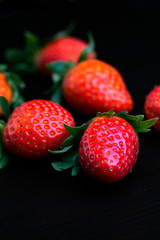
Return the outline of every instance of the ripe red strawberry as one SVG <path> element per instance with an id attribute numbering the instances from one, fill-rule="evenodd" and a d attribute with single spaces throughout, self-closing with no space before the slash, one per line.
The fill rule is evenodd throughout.
<path id="1" fill-rule="evenodd" d="M 102 112 L 114 109 L 115 112 L 119 112 L 123 110 L 131 111 L 133 107 L 133 101 L 131 96 L 127 89 L 123 79 L 121 75 L 115 68 L 108 64 L 99 60 L 92 59 L 94 60 L 87 60 L 80 63 L 71 70 L 68 73 L 65 77 L 62 84 L 62 89 L 63 95 L 67 103 L 74 109 L 82 113 L 87 114 L 95 114 L 99 111 Z"/>
<path id="2" fill-rule="evenodd" d="M 152 125 L 158 120 L 156 119 L 142 121 L 144 117 L 143 115 L 133 116 L 126 114 L 126 112 L 123 112 L 116 114 L 112 110 L 107 113 L 99 113 L 97 117 L 93 119 L 85 125 L 76 128 L 72 128 L 68 126 L 65 126 L 67 130 L 72 136 L 65 140 L 61 146 L 61 147 L 65 149 L 70 145 L 72 146 L 80 140 L 79 149 L 79 158 L 77 153 L 75 153 L 75 148 L 73 148 L 73 153 L 66 154 L 61 163 L 56 162 L 52 163 L 53 167 L 57 170 L 61 171 L 70 167 L 73 167 L 72 171 L 72 175 L 77 174 L 79 166 L 90 176 L 98 180 L 106 183 L 111 182 L 116 182 L 124 178 L 131 171 L 135 164 L 138 156 L 139 150 L 139 143 L 137 135 L 138 132 L 147 132 Z"/>
<path id="3" fill-rule="evenodd" d="M 59 38 L 56 40 L 54 40 L 42 48 L 36 56 L 35 62 L 38 69 L 43 72 L 47 74 L 50 74 L 50 70 L 47 68 L 47 64 L 52 63 L 57 61 L 61 61 L 68 62 L 70 59 L 73 63 L 77 63 L 81 54 L 82 53 L 84 49 L 88 47 L 88 43 L 85 42 L 80 39 L 73 37 L 62 37 L 64 38 Z M 90 59 L 95 57 L 95 53 L 93 52 L 87 56 L 87 59 Z"/>
<path id="4" fill-rule="evenodd" d="M 154 126 L 156 130 L 160 131 L 160 89 L 160 85 L 159 85 L 153 89 L 152 90 L 148 95 L 146 98 L 144 106 L 145 113 L 147 118 L 148 119 L 156 117 L 158 117 L 159 119 Z"/>
<path id="5" fill-rule="evenodd" d="M 16 71 L 23 73 L 34 72 L 38 70 L 43 73 L 50 76 L 51 72 L 47 66 L 50 62 L 51 63 L 59 61 L 66 62 L 71 61 L 75 64 L 80 60 L 95 58 L 94 46 L 94 42 L 92 37 L 93 36 L 89 35 L 89 43 L 86 42 L 78 38 L 69 36 L 72 30 L 72 26 L 69 26 L 66 30 L 59 33 L 54 36 L 49 40 L 42 44 L 39 38 L 34 34 L 29 31 L 25 32 L 25 44 L 24 49 L 6 49 L 5 56 L 6 62 L 9 62 L 10 66 Z"/>
<path id="6" fill-rule="evenodd" d="M 138 138 L 132 126 L 125 120 L 119 117 L 113 117 L 104 116 L 95 118 L 85 132 L 82 138 L 80 143 L 79 154 L 79 162 L 82 169 L 89 175 L 101 181 L 106 182 L 115 182 L 120 180 L 124 178 L 132 169 L 137 160 L 139 149 L 139 145 Z"/>
<path id="7" fill-rule="evenodd" d="M 65 123 L 71 126 L 74 126 L 74 121 L 70 113 L 62 107 L 55 103 L 50 101 L 44 100 L 32 100 L 24 103 L 15 109 L 10 116 L 6 125 L 3 132 L 3 142 L 6 148 L 12 153 L 24 158 L 28 158 L 32 159 L 48 157 L 49 155 L 48 149 L 55 150 L 59 149 L 62 142 L 70 135 L 65 129 L 63 124 Z"/>

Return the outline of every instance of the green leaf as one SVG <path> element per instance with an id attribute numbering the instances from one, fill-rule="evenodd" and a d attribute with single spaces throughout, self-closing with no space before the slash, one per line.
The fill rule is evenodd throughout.
<path id="1" fill-rule="evenodd" d="M 2 158 L 1 156 L 0 159 L 0 169 L 3 169 L 8 163 L 10 159 L 9 155 L 7 154 L 3 154 Z"/>
<path id="2" fill-rule="evenodd" d="M 24 33 L 25 39 L 25 50 L 29 53 L 33 54 L 33 55 L 39 50 L 40 46 L 39 39 L 36 35 L 29 31 L 27 31 Z"/>
<path id="3" fill-rule="evenodd" d="M 51 164 L 54 169 L 58 171 L 62 171 L 68 169 L 72 167 L 72 162 L 52 162 Z"/>
<path id="4" fill-rule="evenodd" d="M 6 122 L 2 120 L 0 120 L 0 134 L 2 134 L 4 129 L 6 125 Z"/>
<path id="5" fill-rule="evenodd" d="M 25 87 L 25 83 L 23 82 L 21 77 L 17 74 L 13 72 L 9 72 L 9 76 L 8 79 L 9 81 L 14 83 L 18 88 L 24 88 Z"/>
<path id="6" fill-rule="evenodd" d="M 54 41 L 52 40 L 57 40 L 58 38 L 62 38 L 70 35 L 74 29 L 75 27 L 75 23 L 74 22 L 70 24 L 66 29 L 59 32 L 58 33 L 53 35 L 49 40 L 48 38 L 48 42 L 52 41 L 50 40 Z"/>
<path id="7" fill-rule="evenodd" d="M 9 77 L 8 80 L 8 82 L 11 88 L 13 93 L 12 100 L 12 106 L 14 109 L 20 105 L 24 102 L 24 99 L 21 95 L 19 91 L 19 87 L 18 89 L 17 83 L 15 83 L 13 78 Z"/>
<path id="8" fill-rule="evenodd" d="M 59 76 L 64 76 L 68 71 L 74 67 L 74 65 L 72 61 L 65 62 L 63 61 L 58 61 L 51 63 L 47 64 L 48 69 L 52 72 L 61 75 Z"/>
<path id="9" fill-rule="evenodd" d="M 9 67 L 5 64 L 0 64 L 0 72 L 6 72 L 6 71 L 8 68 Z"/>
<path id="10" fill-rule="evenodd" d="M 72 146 L 67 146 L 69 147 L 66 147 L 62 149 L 56 151 L 48 150 L 50 153 L 55 154 L 64 153 L 68 151 Z"/>
<path id="11" fill-rule="evenodd" d="M 78 153 L 74 151 L 72 152 L 68 152 L 64 154 L 62 158 L 64 160 L 60 162 L 53 162 L 51 163 L 53 168 L 58 171 L 62 171 L 70 168 L 73 168 L 71 174 L 73 176 L 75 176 L 78 172 L 79 168 L 79 164 Z"/>
<path id="12" fill-rule="evenodd" d="M 78 166 L 74 167 L 73 167 L 71 172 L 71 176 L 76 176 L 78 174 L 80 167 Z"/>
<path id="13" fill-rule="evenodd" d="M 75 142 L 75 137 L 71 135 L 72 136 L 70 136 L 62 143 L 61 148 L 64 148 L 74 144 Z"/>
<path id="14" fill-rule="evenodd" d="M 77 137 L 81 136 L 88 127 L 91 122 L 92 122 L 94 118 L 90 119 L 87 123 L 85 123 L 80 126 L 76 127 L 72 127 L 68 125 L 64 124 L 65 129 L 72 135 L 76 137 Z"/>
<path id="15" fill-rule="evenodd" d="M 23 61 L 24 57 L 24 51 L 19 49 L 9 48 L 11 49 L 7 49 L 5 52 L 5 60 L 8 62 L 13 64 L 14 62 L 14 64 L 19 62 Z"/>
<path id="16" fill-rule="evenodd" d="M 53 73 L 52 76 L 52 81 L 55 85 L 61 82 L 62 80 L 61 75 L 57 74 L 58 73 Z"/>
<path id="17" fill-rule="evenodd" d="M 109 116 L 107 117 L 114 116 L 116 114 L 113 109 L 107 112 L 103 112 L 105 113 L 98 112 L 96 116 L 98 117 L 105 116 Z M 123 113 L 128 113 L 125 111 L 123 111 Z M 117 115 L 118 115 L 118 114 L 117 113 Z"/>
<path id="18" fill-rule="evenodd" d="M 20 63 L 15 64 L 13 69 L 14 69 L 15 72 L 22 73 L 32 73 L 36 72 L 36 67 L 31 63 L 20 62 Z"/>
<path id="19" fill-rule="evenodd" d="M 88 47 L 83 50 L 79 58 L 78 62 L 81 62 L 87 59 L 87 56 L 94 51 L 95 47 L 95 42 L 92 34 L 90 33 L 88 33 L 89 43 Z"/>
<path id="20" fill-rule="evenodd" d="M 6 98 L 5 98 L 1 96 L 0 97 L 0 106 L 2 110 L 2 112 L 4 116 L 6 119 L 7 120 L 10 114 L 10 106 Z"/>
<path id="21" fill-rule="evenodd" d="M 76 161 L 77 157 L 78 157 L 78 153 L 75 151 L 71 151 L 69 152 L 65 152 L 67 153 L 63 154 L 62 158 L 63 162 L 72 162 L 72 166 L 77 166 L 78 165 Z"/>
<path id="22" fill-rule="evenodd" d="M 136 116 L 127 114 L 123 112 L 121 112 L 116 115 L 116 116 L 120 117 L 126 120 L 134 129 L 136 133 L 141 132 L 146 133 L 144 132 L 149 132 L 150 130 L 149 128 L 153 126 L 158 120 L 158 118 L 151 119 L 147 120 L 142 120 L 144 119 L 144 115 L 138 115 Z"/>
<path id="23" fill-rule="evenodd" d="M 157 122 L 159 118 L 153 118 L 155 119 L 151 119 L 140 122 L 137 124 L 134 123 L 133 125 L 133 129 L 134 128 L 136 132 L 141 132 L 146 133 L 144 132 L 148 132 L 152 129 L 148 129 L 151 127 Z"/>
<path id="24" fill-rule="evenodd" d="M 61 104 L 62 97 L 61 84 L 62 81 L 65 74 L 72 68 L 73 68 L 73 65 L 72 61 L 65 62 L 61 61 L 59 61 L 52 63 L 48 64 L 48 68 L 53 72 L 52 76 L 52 80 L 54 84 L 54 86 L 50 89 L 50 93 L 52 90 L 52 96 L 51 94 L 50 100 L 59 104 Z"/>
<path id="25" fill-rule="evenodd" d="M 138 115 L 136 116 L 141 122 L 144 118 L 144 115 Z"/>
<path id="26" fill-rule="evenodd" d="M 55 89 L 51 96 L 50 100 L 59 104 L 61 104 L 62 98 L 62 91 L 61 86 L 60 86 L 56 88 L 56 91 Z"/>

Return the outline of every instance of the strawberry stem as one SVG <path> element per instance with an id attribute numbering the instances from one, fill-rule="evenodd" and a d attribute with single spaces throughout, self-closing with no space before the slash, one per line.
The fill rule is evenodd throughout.
<path id="1" fill-rule="evenodd" d="M 47 91 L 52 93 L 50 100 L 55 102 L 59 104 L 61 104 L 62 97 L 62 93 L 61 89 L 62 81 L 64 77 L 74 66 L 73 62 L 71 61 L 65 62 L 61 61 L 58 61 L 51 63 L 47 65 L 48 69 L 54 74 L 52 74 L 52 78 L 53 84 L 54 84 L 52 88 Z"/>
<path id="2" fill-rule="evenodd" d="M 83 50 L 79 58 L 78 63 L 86 60 L 88 55 L 94 51 L 95 47 L 95 42 L 92 34 L 89 32 L 88 34 L 89 44 L 88 42 L 88 47 Z"/>

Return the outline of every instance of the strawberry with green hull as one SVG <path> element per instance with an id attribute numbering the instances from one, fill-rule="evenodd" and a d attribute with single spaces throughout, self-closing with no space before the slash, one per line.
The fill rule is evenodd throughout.
<path id="1" fill-rule="evenodd" d="M 120 73 L 115 68 L 108 64 L 102 61 L 95 59 L 84 61 L 78 64 L 74 67 L 68 65 L 52 64 L 48 67 L 55 72 L 60 75 L 60 69 L 62 73 L 62 78 L 59 77 L 58 83 L 55 81 L 54 89 L 56 93 L 53 93 L 52 99 L 57 100 L 53 97 L 58 95 L 56 85 L 60 88 L 62 84 L 62 94 L 65 100 L 73 109 L 78 111 L 84 114 L 91 115 L 95 115 L 98 111 L 103 112 L 113 109 L 117 112 L 125 110 L 129 112 L 133 109 L 133 101 L 131 96 Z"/>
<path id="2" fill-rule="evenodd" d="M 8 121 L 3 127 L 1 132 L 3 144 L 8 151 L 14 154 L 23 158 L 34 159 L 46 158 L 50 156 L 48 149 L 58 150 L 63 141 L 70 135 L 64 127 L 64 124 L 68 124 L 70 126 L 74 126 L 74 121 L 70 113 L 65 109 L 59 105 L 53 102 L 45 100 L 33 100 L 24 103 L 15 109 L 9 117 Z M 4 105 L 2 109 L 6 109 Z"/>
<path id="3" fill-rule="evenodd" d="M 147 119 L 155 118 L 156 117 L 160 118 L 160 85 L 157 86 L 153 89 L 151 91 L 147 96 L 145 101 L 144 108 Z M 154 126 L 155 129 L 159 131 L 160 131 L 160 119 Z"/>
<path id="4" fill-rule="evenodd" d="M 63 152 L 63 162 L 53 162 L 52 165 L 56 170 L 61 171 L 72 167 L 72 174 L 73 176 L 77 174 L 80 167 L 90 176 L 98 180 L 106 183 L 115 182 L 119 181 L 125 177 L 130 173 L 136 162 L 138 157 L 139 149 L 138 132 L 147 132 L 151 129 L 147 129 L 156 123 L 157 119 L 154 119 L 143 121 L 144 116 L 142 115 L 134 116 L 130 115 L 125 112 L 121 112 L 117 114 L 112 110 L 106 113 L 98 113 L 96 118 L 91 119 L 87 124 L 84 124 L 80 127 L 76 127 L 72 128 L 66 125 L 64 126 L 71 135 L 67 140 L 65 140 L 61 146 L 62 149 L 59 151 L 50 151 L 54 154 L 61 153 Z M 66 149 L 70 147 L 70 150 Z M 78 151 L 75 149 L 78 148 Z"/>
<path id="5" fill-rule="evenodd" d="M 48 44 L 38 52 L 35 61 L 35 63 L 38 69 L 42 72 L 46 74 L 50 75 L 51 73 L 47 67 L 47 63 L 48 64 L 52 62 L 60 61 L 67 62 L 71 60 L 75 65 L 78 62 L 81 55 L 84 49 L 88 48 L 88 44 L 80 39 L 73 37 L 68 37 L 70 36 L 61 38 L 54 40 Z M 96 53 L 92 52 L 85 57 L 88 59 L 90 59 L 95 58 L 95 54 Z"/>
<path id="6" fill-rule="evenodd" d="M 18 75 L 12 72 L 9 72 L 8 69 L 7 65 L 3 64 L 0 64 L 0 96 L 2 96 L 6 98 L 10 105 L 12 105 L 13 108 L 17 108 L 16 107 L 24 102 L 24 100 L 19 91 L 20 89 L 24 88 L 25 85 L 21 79 Z M 2 112 L 0 108 L 0 115 L 2 115 Z"/>
<path id="7" fill-rule="evenodd" d="M 95 58 L 96 55 L 94 49 L 93 39 L 91 35 L 89 35 L 89 43 L 86 42 L 78 38 L 69 36 L 74 27 L 71 24 L 67 29 L 59 33 L 54 36 L 44 44 L 42 44 L 38 37 L 34 34 L 29 31 L 25 32 L 25 46 L 24 50 L 18 49 L 8 49 L 5 53 L 5 57 L 7 62 L 12 66 L 15 71 L 22 72 L 36 72 L 37 70 L 49 76 L 51 75 L 51 71 L 48 69 L 47 64 L 54 62 L 60 61 L 65 62 L 72 61 L 75 65 L 79 60 Z"/>

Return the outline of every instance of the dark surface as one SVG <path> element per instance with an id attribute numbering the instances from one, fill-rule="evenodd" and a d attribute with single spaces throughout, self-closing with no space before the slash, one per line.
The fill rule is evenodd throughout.
<path id="1" fill-rule="evenodd" d="M 63 240 L 88 239 L 104 239 L 115 240 L 160 239 L 160 172 L 160 134 L 154 131 L 140 136 L 140 152 L 138 160 L 131 174 L 119 183 L 108 185 L 104 185 L 89 178 L 82 172 L 75 178 L 70 177 L 70 172 L 60 173 L 54 171 L 48 162 L 35 162 L 13 159 L 11 163 L 0 172 L 0 240 L 41 240 L 58 239 Z M 77 27 L 73 34 L 87 41 L 86 33 L 89 29 L 93 34 L 96 40 L 98 57 L 116 67 L 123 76 L 135 102 L 134 113 L 143 113 L 143 106 L 145 97 L 152 88 L 160 82 L 160 38 L 158 37 L 160 20 L 160 1 L 129 1 L 125 4 L 120 1 L 94 1 L 80 1 L 23 1 L 23 5 L 15 1 L 0 1 L 0 56 L 3 61 L 3 53 L 5 48 L 15 46 L 23 46 L 23 30 L 31 30 L 43 38 L 48 37 L 59 30 L 63 29 L 72 21 L 76 21 Z M 24 93 L 26 100 L 44 97 L 43 91 L 51 85 L 50 80 L 44 79 L 41 75 L 25 76 L 27 87 Z M 78 124 L 82 122 L 82 115 L 73 114 Z"/>

